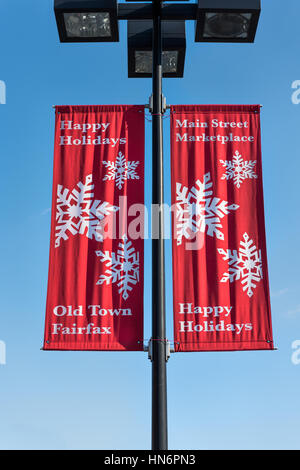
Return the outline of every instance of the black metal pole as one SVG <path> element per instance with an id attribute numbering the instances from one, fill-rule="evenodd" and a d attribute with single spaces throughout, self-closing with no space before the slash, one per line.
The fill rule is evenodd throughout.
<path id="1" fill-rule="evenodd" d="M 166 368 L 166 336 L 165 303 L 165 277 L 164 254 L 163 221 L 163 212 L 159 209 L 157 223 L 158 237 L 152 239 L 152 450 L 167 450 L 168 446 L 167 429 L 167 391 Z M 153 39 L 152 43 L 153 63 L 153 96 L 152 129 L 153 175 L 153 197 L 152 202 L 154 207 L 163 209 L 163 142 L 162 119 L 162 51 L 161 10 L 161 0 L 153 0 Z"/>

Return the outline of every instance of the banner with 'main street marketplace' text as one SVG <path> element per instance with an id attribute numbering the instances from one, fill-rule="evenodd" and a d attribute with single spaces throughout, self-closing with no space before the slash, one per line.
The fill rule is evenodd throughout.
<path id="1" fill-rule="evenodd" d="M 55 350 L 143 350 L 143 238 L 131 239 L 128 233 L 127 208 L 134 204 L 144 204 L 144 106 L 56 106 L 56 121 L 50 255 L 44 349 Z"/>
<path id="2" fill-rule="evenodd" d="M 274 349 L 272 335 L 264 215 L 260 131 L 260 105 L 241 106 L 225 105 L 199 106 L 171 106 L 171 135 L 172 203 L 177 210 L 173 226 L 173 271 L 175 351 L 210 351 Z"/>

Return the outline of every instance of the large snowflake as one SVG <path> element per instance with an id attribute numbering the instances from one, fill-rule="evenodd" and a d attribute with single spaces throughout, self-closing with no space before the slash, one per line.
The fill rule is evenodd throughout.
<path id="1" fill-rule="evenodd" d="M 108 170 L 107 174 L 104 176 L 103 181 L 110 180 L 114 180 L 118 189 L 122 189 L 123 186 L 126 180 L 133 179 L 139 179 L 139 175 L 136 173 L 136 169 L 140 162 L 138 161 L 127 161 L 125 156 L 120 151 L 116 158 L 116 162 L 110 161 L 102 161 L 103 165 L 105 165 Z"/>
<path id="2" fill-rule="evenodd" d="M 58 184 L 57 191 L 56 220 L 55 235 L 55 247 L 59 247 L 62 239 L 67 240 L 70 234 L 74 235 L 78 234 L 85 235 L 90 239 L 94 238 L 97 241 L 103 241 L 103 233 L 104 219 L 112 213 L 118 211 L 119 207 L 110 205 L 108 202 L 94 199 L 92 179 L 92 174 L 86 176 L 85 183 L 79 182 L 75 188 L 72 191 Z"/>
<path id="3" fill-rule="evenodd" d="M 195 234 L 199 232 L 205 233 L 205 230 L 210 237 L 216 236 L 219 240 L 224 240 L 224 233 L 221 231 L 222 227 L 221 220 L 232 211 L 236 210 L 240 207 L 236 204 L 228 205 L 228 202 L 213 196 L 211 177 L 210 172 L 204 175 L 203 183 L 198 179 L 191 190 L 177 182 L 176 187 L 177 194 L 176 203 L 176 229 L 177 245 L 181 245 L 184 237 L 189 240 L 194 238 Z"/>
<path id="4" fill-rule="evenodd" d="M 125 301 L 134 287 L 131 287 L 135 285 L 139 282 L 139 252 L 136 252 L 129 240 L 124 235 L 122 240 L 119 244 L 119 248 L 117 253 L 106 251 L 104 252 L 100 251 L 96 251 L 96 255 L 100 257 L 101 262 L 105 263 L 107 269 L 104 274 L 100 276 L 97 284 L 100 285 L 104 284 L 108 285 L 116 282 L 119 289 L 118 291 L 122 296 Z"/>
<path id="5" fill-rule="evenodd" d="M 225 160 L 220 160 L 224 168 L 226 168 L 226 172 L 223 174 L 221 179 L 227 179 L 225 180 L 233 179 L 235 185 L 239 188 L 245 179 L 254 179 L 258 177 L 254 172 L 254 168 L 256 164 L 256 161 L 244 161 L 241 155 L 236 150 L 234 157 L 233 155 L 232 161 Z"/>
<path id="6" fill-rule="evenodd" d="M 258 250 L 247 233 L 244 233 L 243 238 L 240 242 L 239 251 L 235 250 L 226 250 L 219 248 L 218 252 L 222 255 L 224 260 L 229 262 L 228 272 L 225 272 L 220 282 L 226 282 L 229 280 L 231 283 L 235 281 L 241 280 L 241 284 L 243 285 L 243 291 L 246 291 L 248 296 L 252 298 L 253 291 L 256 287 L 256 283 L 260 282 L 263 278 L 261 254 L 261 250 Z"/>

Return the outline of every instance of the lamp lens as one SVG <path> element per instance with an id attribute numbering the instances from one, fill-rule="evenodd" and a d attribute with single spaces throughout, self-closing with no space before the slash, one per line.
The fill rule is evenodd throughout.
<path id="1" fill-rule="evenodd" d="M 178 61 L 178 51 L 166 51 L 164 52 L 163 53 L 163 73 L 176 73 L 177 69 Z"/>
<path id="2" fill-rule="evenodd" d="M 205 21 L 204 32 L 203 36 L 207 38 L 247 38 L 248 36 L 250 26 L 250 22 L 252 14 L 250 13 L 241 14 L 239 13 L 206 13 Z"/>
<path id="3" fill-rule="evenodd" d="M 135 51 L 135 72 L 138 74 L 152 74 L 152 51 Z M 162 55 L 162 59 L 163 64 L 162 65 L 163 73 L 177 73 L 178 57 L 178 51 L 163 51 Z"/>
<path id="4" fill-rule="evenodd" d="M 68 37 L 111 37 L 110 16 L 108 12 L 90 12 L 88 13 L 64 13 L 64 17 L 66 29 Z"/>

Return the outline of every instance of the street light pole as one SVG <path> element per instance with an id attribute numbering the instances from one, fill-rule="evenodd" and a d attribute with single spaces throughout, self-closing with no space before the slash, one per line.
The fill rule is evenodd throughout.
<path id="1" fill-rule="evenodd" d="M 152 361 L 152 450 L 168 450 L 167 417 L 167 388 L 166 365 L 169 346 L 166 337 L 165 288 L 163 197 L 163 142 L 162 115 L 164 111 L 162 88 L 162 57 L 162 19 L 169 27 L 164 38 L 165 55 L 169 52 L 177 52 L 176 66 L 168 68 L 166 59 L 164 77 L 183 77 L 186 42 L 185 37 L 185 20 L 195 21 L 196 27 L 195 42 L 254 43 L 261 8 L 260 0 L 207 0 L 200 0 L 192 4 L 163 4 L 163 0 L 154 0 L 144 3 L 119 3 L 115 0 L 54 0 L 56 19 L 61 42 L 115 42 L 119 40 L 118 21 L 123 20 L 130 22 L 140 20 L 146 22 L 153 20 L 152 55 L 153 66 L 152 71 L 153 88 L 151 112 L 152 116 L 152 152 L 153 162 L 152 183 L 153 187 L 152 208 L 152 224 L 156 226 L 152 234 L 152 336 L 149 346 L 149 356 Z M 151 67 L 148 71 L 150 43 L 149 45 L 146 27 L 146 48 L 144 36 L 142 42 L 140 32 L 128 35 L 128 76 L 135 78 L 151 77 Z M 138 67 L 135 55 L 137 51 L 145 57 L 144 67 Z M 181 22 L 181 26 L 175 24 Z"/>
<path id="2" fill-rule="evenodd" d="M 162 42 L 161 19 L 161 0 L 153 0 L 153 37 L 152 46 L 153 68 L 153 98 L 152 121 L 152 186 L 153 194 L 152 198 L 153 208 L 158 208 L 158 218 L 157 223 L 158 237 L 152 239 L 152 450 L 167 450 L 168 446 L 167 427 L 167 389 L 166 366 L 166 329 L 165 306 L 165 276 L 163 218 L 163 151 L 162 108 Z"/>

